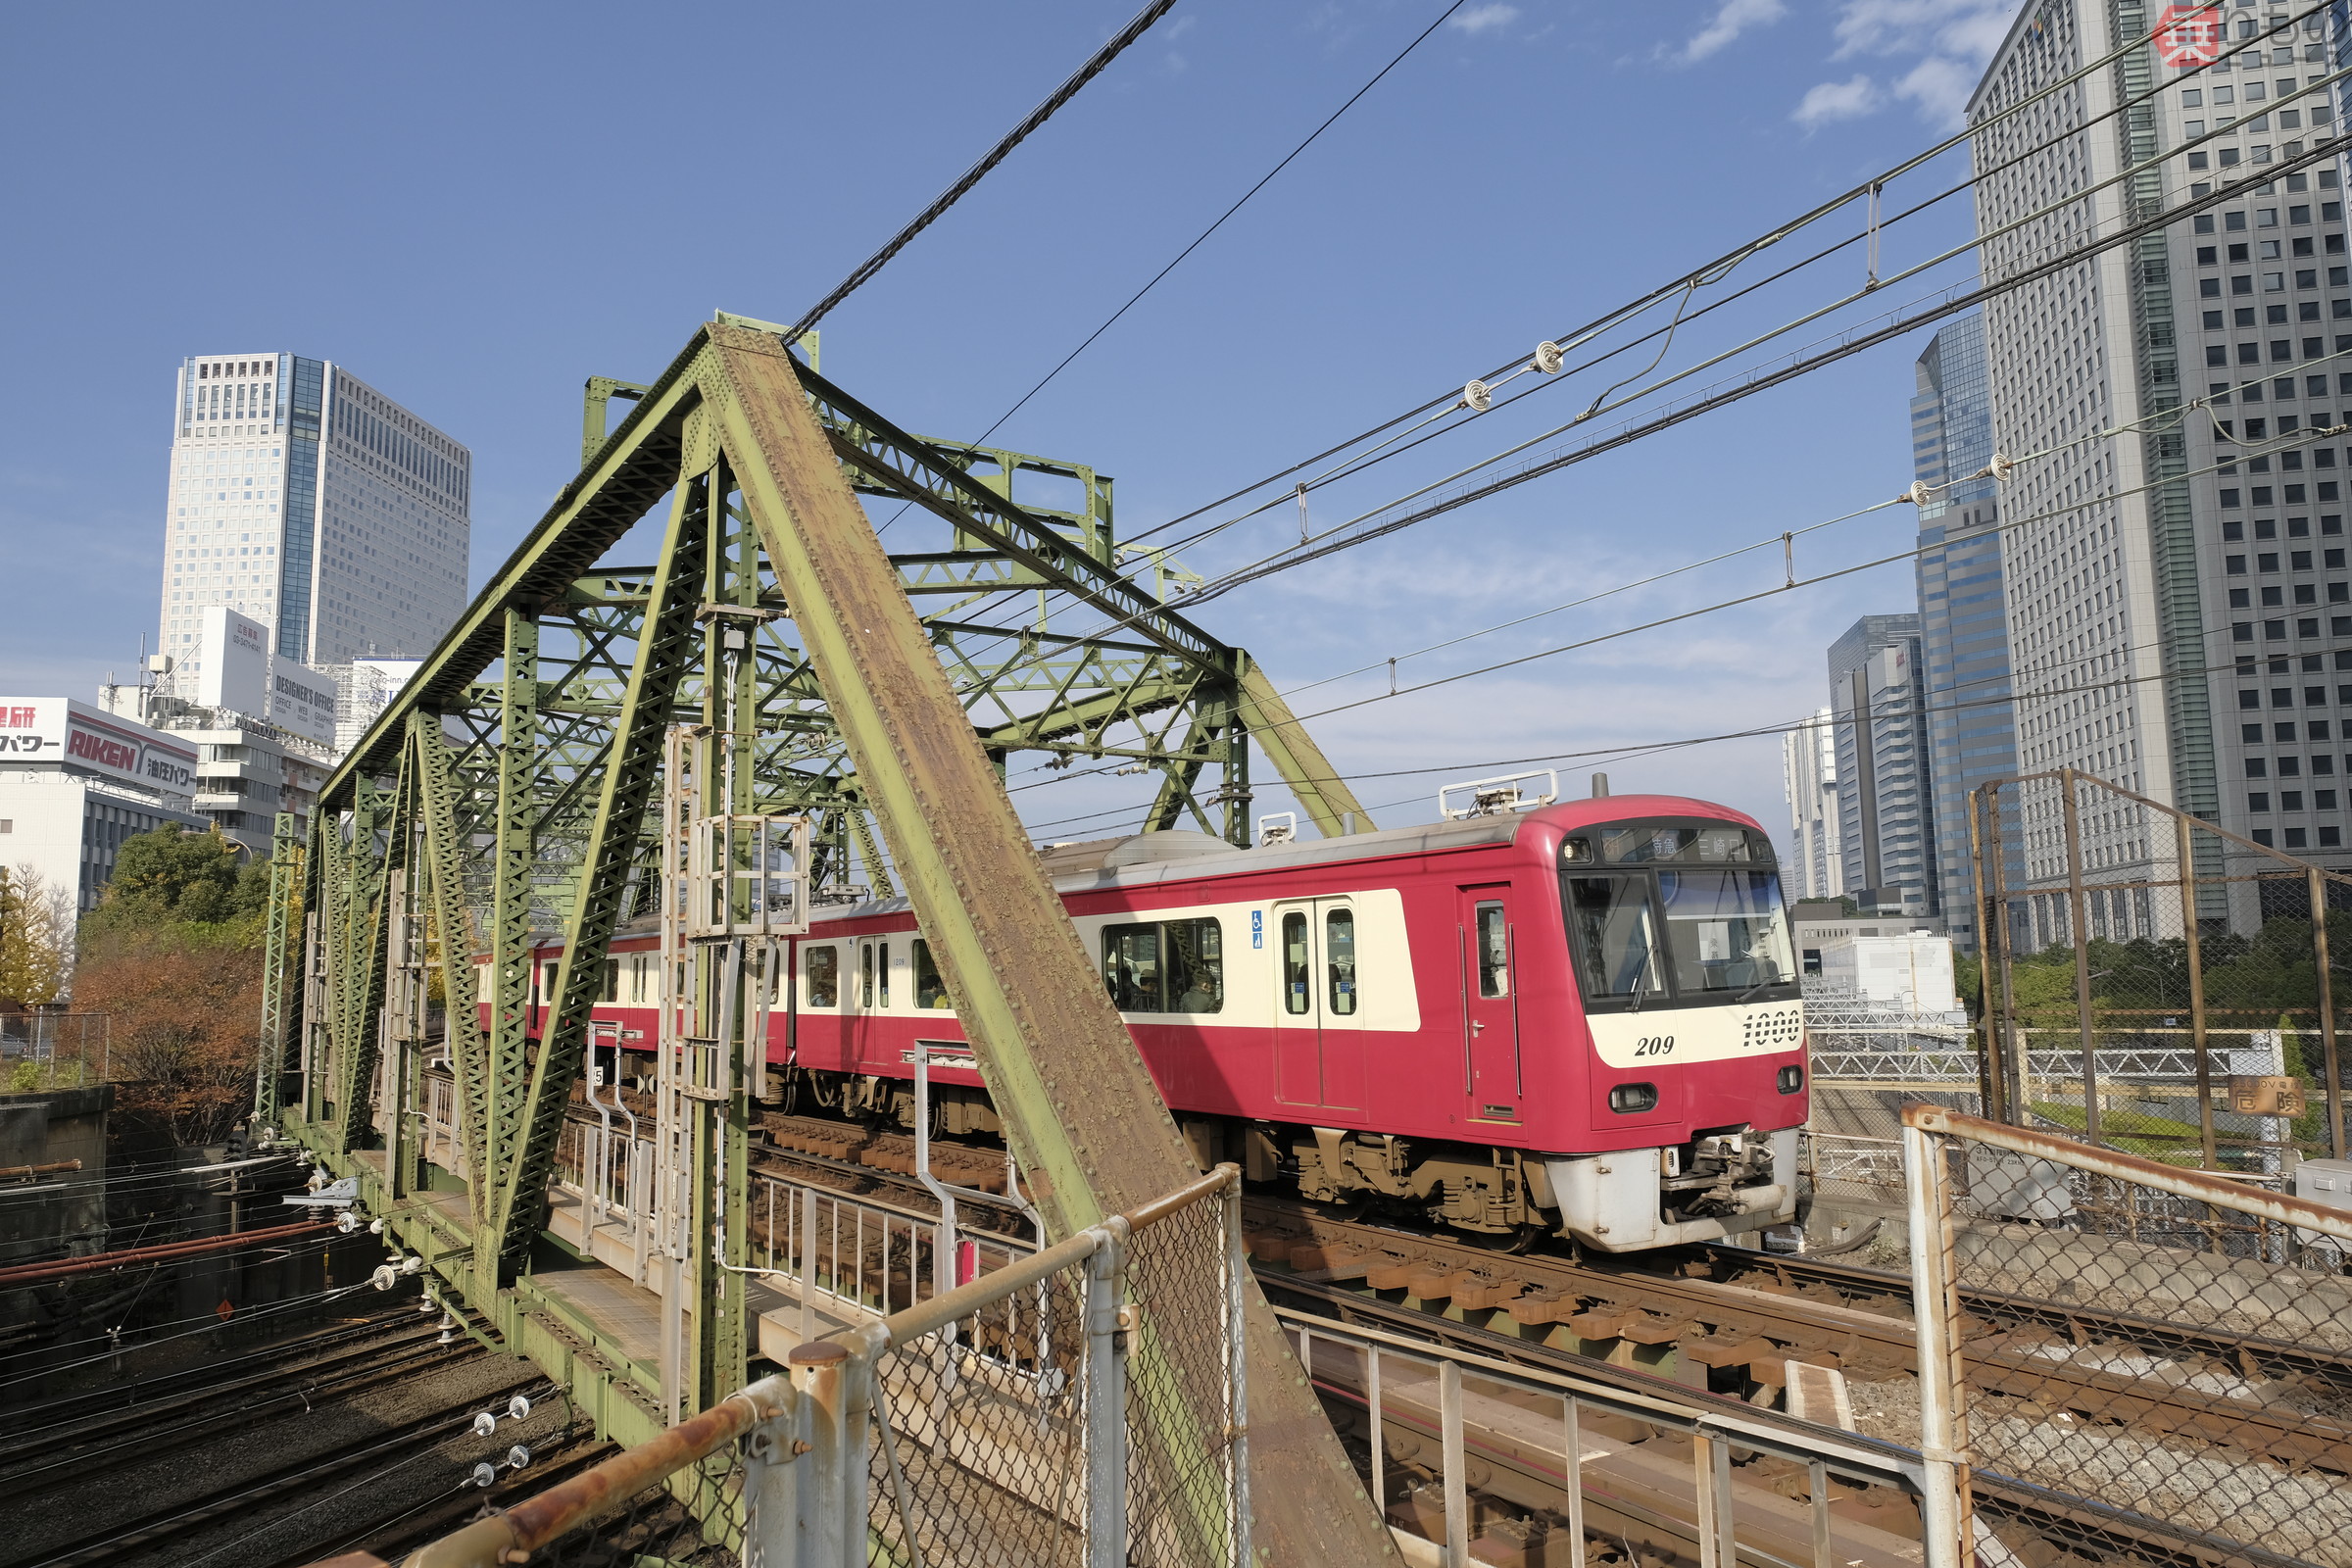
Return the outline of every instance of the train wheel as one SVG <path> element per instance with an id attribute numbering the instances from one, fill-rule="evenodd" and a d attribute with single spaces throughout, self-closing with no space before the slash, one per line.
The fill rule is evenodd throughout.
<path id="1" fill-rule="evenodd" d="M 1506 1232 L 1494 1233 L 1467 1233 L 1472 1244 L 1487 1250 L 1515 1255 L 1527 1252 L 1540 1241 L 1549 1234 L 1545 1227 L 1539 1225 L 1523 1225 Z"/>

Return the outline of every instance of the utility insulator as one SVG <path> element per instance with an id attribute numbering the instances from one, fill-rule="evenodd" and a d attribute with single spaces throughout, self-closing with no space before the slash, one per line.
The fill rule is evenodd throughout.
<path id="1" fill-rule="evenodd" d="M 1482 381 L 1474 379 L 1465 384 L 1462 395 L 1463 403 L 1476 412 L 1484 413 L 1492 408 L 1492 389 Z"/>
<path id="2" fill-rule="evenodd" d="M 1544 374 L 1557 373 L 1564 364 L 1564 352 L 1557 343 L 1546 340 L 1537 346 L 1531 363 L 1534 368 Z"/>

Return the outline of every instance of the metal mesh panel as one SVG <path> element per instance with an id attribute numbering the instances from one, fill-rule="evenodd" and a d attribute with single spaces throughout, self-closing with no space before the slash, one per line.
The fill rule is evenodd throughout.
<path id="1" fill-rule="evenodd" d="M 1129 1434 L 1128 1505 L 1135 1563 L 1210 1564 L 1233 1562 L 1235 1544 L 1230 1513 L 1234 1475 L 1234 1436 L 1241 1417 L 1232 1404 L 1234 1356 L 1242 1353 L 1229 1313 L 1242 1284 L 1230 1271 L 1225 1233 L 1226 1205 L 1213 1196 L 1132 1235 L 1126 1259 L 1125 1295 L 1138 1310 L 1138 1323 L 1129 1341 L 1127 1397 Z"/>
<path id="2" fill-rule="evenodd" d="M 531 1563 L 549 1568 L 639 1568 L 648 1561 L 674 1564 L 682 1568 L 739 1568 L 740 1554 L 715 1539 L 718 1532 L 704 1528 L 697 1519 L 716 1518 L 730 1521 L 725 1534 L 739 1535 L 742 1465 L 738 1450 L 731 1447 L 676 1474 L 663 1486 L 650 1487 L 627 1499 L 620 1507 L 551 1542 L 529 1554 Z"/>
<path id="3" fill-rule="evenodd" d="M 924 1563 L 1084 1564 L 1091 1514 L 1114 1497 L 1089 1460 L 1106 1450 L 1099 1428 L 1090 1444 L 1090 1419 L 1124 1425 L 1126 1561 L 1140 1568 L 1205 1568 L 1234 1562 L 1231 1299 L 1222 1202 L 1200 1201 L 1135 1233 L 1097 1306 L 1100 1343 L 1091 1347 L 1087 1269 L 1075 1265 L 997 1299 L 943 1330 L 885 1353 L 874 1365 L 867 1492 L 871 1536 L 890 1560 Z M 1106 1448 L 1115 1466 L 1120 1448 L 1114 1437 Z"/>
<path id="4" fill-rule="evenodd" d="M 2283 1223 L 2069 1162 L 1954 1137 L 1930 1142 L 1951 1219 L 1945 1266 L 1960 1310 L 1957 1375 L 1980 1504 L 1997 1520 L 2004 1478 L 2015 1478 L 2087 1503 L 2084 1515 L 2128 1516 L 2132 1529 L 2156 1538 L 2257 1542 L 2273 1553 L 2336 1568 L 2352 1562 L 2352 1287 L 2341 1243 Z"/>

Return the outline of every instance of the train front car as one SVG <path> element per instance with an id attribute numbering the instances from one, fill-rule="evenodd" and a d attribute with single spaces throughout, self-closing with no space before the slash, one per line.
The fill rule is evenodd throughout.
<path id="1" fill-rule="evenodd" d="M 1633 796 L 1546 808 L 1520 830 L 1517 858 L 1545 856 L 1556 869 L 1561 949 L 1571 984 L 1561 988 L 1578 1059 L 1558 1082 L 1541 1164 L 1558 1234 L 1596 1250 L 1625 1251 L 1729 1237 L 1785 1222 L 1795 1214 L 1798 1130 L 1807 1117 L 1808 1082 L 1799 982 L 1771 841 L 1750 818 L 1699 801 Z"/>

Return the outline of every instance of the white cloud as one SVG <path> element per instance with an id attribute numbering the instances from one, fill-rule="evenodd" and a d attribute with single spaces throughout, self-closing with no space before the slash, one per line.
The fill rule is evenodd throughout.
<path id="1" fill-rule="evenodd" d="M 1824 83 L 1812 89 L 1791 118 L 1808 126 L 1873 113 L 1894 100 L 1912 103 L 1921 120 L 1940 128 L 1957 128 L 1976 81 L 2012 24 L 2021 0 L 1842 0 L 1833 30 L 1833 60 L 1880 57 L 1913 62 L 1892 78 L 1891 88 L 1884 93 L 1860 74 L 1845 83 Z"/>
<path id="2" fill-rule="evenodd" d="M 1769 24 L 1782 19 L 1788 10 L 1783 0 L 1723 0 L 1711 21 L 1686 43 L 1678 57 L 1685 64 L 1703 60 L 1727 46 L 1748 29 Z"/>
<path id="3" fill-rule="evenodd" d="M 1517 19 L 1520 13 L 1516 6 L 1502 3 L 1488 3 L 1470 7 L 1452 17 L 1448 24 L 1457 29 L 1474 35 L 1504 27 Z"/>
<path id="4" fill-rule="evenodd" d="M 1791 116 L 1792 120 L 1809 130 L 1830 122 L 1861 117 L 1875 112 L 1884 100 L 1869 74 L 1858 74 L 1844 82 L 1822 82 L 1809 89 Z"/>
<path id="5" fill-rule="evenodd" d="M 1915 103 L 1922 119 L 1936 124 L 1956 127 L 1963 122 L 1965 106 L 1978 78 L 1979 71 L 1945 56 L 1930 56 L 1894 84 L 1895 95 Z"/>

